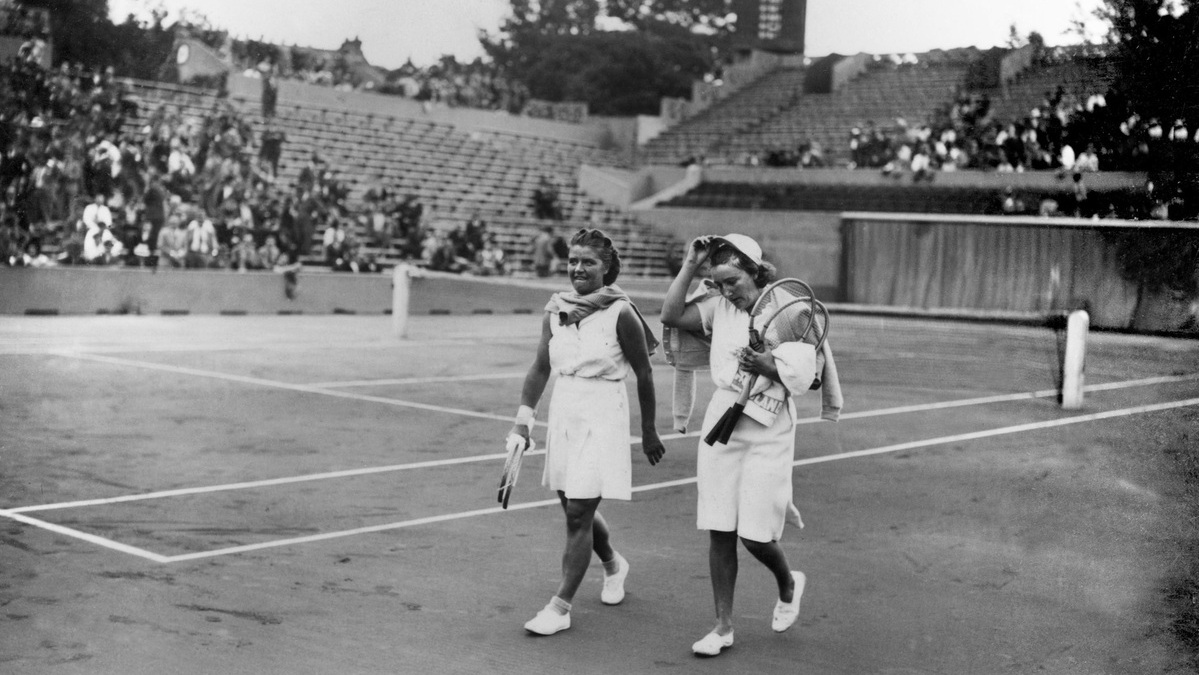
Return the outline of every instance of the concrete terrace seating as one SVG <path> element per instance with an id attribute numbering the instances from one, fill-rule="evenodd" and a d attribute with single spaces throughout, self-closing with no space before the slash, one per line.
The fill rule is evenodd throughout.
<path id="1" fill-rule="evenodd" d="M 1087 97 L 1094 94 L 1105 94 L 1110 88 L 1115 76 L 1115 64 L 1108 59 L 1100 57 L 1078 57 L 1064 62 L 1032 67 L 1019 75 L 1014 82 L 1006 87 L 993 89 L 983 89 L 976 92 L 988 94 L 992 103 L 991 110 L 993 119 L 1002 120 L 1021 121 L 1028 116 L 1033 108 L 1042 105 L 1047 93 L 1053 93 L 1060 84 L 1066 94 L 1073 96 L 1079 104 L 1085 104 Z"/>
<path id="2" fill-rule="evenodd" d="M 827 163 L 840 165 L 848 160 L 848 136 L 851 128 L 872 121 L 882 128 L 891 128 L 897 118 L 903 118 L 911 127 L 930 121 L 934 112 L 950 101 L 963 83 L 967 68 L 962 64 L 949 63 L 941 65 L 872 68 L 837 92 L 825 94 L 806 94 L 793 105 L 758 127 L 738 134 L 726 143 L 724 156 L 730 160 L 741 154 L 779 148 L 793 149 L 803 142 L 820 143 Z"/>
<path id="3" fill-rule="evenodd" d="M 643 162 L 649 164 L 676 164 L 692 155 L 710 155 L 718 145 L 733 134 L 751 128 L 795 103 L 801 97 L 806 70 L 785 67 L 769 73 L 691 118 L 685 120 L 648 143 L 642 153 Z"/>
<path id="4" fill-rule="evenodd" d="M 361 208 L 366 191 L 382 182 L 402 196 L 414 194 L 424 207 L 425 224 L 447 229 L 464 224 L 476 215 L 483 219 L 516 264 L 525 264 L 530 243 L 542 225 L 553 224 L 557 232 L 567 236 L 580 227 L 602 227 L 621 248 L 627 274 L 658 275 L 667 273 L 665 258 L 673 239 L 654 232 L 626 212 L 591 199 L 578 190 L 576 175 L 579 164 L 619 165 L 618 154 L 584 143 L 497 130 L 462 131 L 433 119 L 409 119 L 348 111 L 316 109 L 281 103 L 273 123 L 288 135 L 280 163 L 279 180 L 284 187 L 293 184 L 313 152 L 317 153 L 349 188 L 350 210 Z M 143 100 L 139 115 L 146 115 L 161 102 L 176 106 L 182 114 L 199 118 L 212 111 L 218 100 L 211 92 L 156 83 L 135 82 L 135 90 Z M 532 196 L 543 175 L 555 180 L 564 217 L 562 222 L 537 220 L 532 214 Z M 257 135 L 266 128 L 259 111 L 242 108 L 241 114 L 250 121 Z M 395 248 L 378 252 L 385 262 L 395 262 L 399 251 Z M 130 130 L 140 129 L 142 119 L 130 123 Z"/>

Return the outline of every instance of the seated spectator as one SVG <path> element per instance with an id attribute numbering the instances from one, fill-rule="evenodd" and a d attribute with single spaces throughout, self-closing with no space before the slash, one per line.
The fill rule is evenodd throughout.
<path id="1" fill-rule="evenodd" d="M 188 249 L 185 260 L 187 268 L 198 269 L 204 269 L 216 266 L 218 262 L 219 248 L 217 241 L 215 228 L 211 220 L 201 211 L 197 211 L 193 216 L 187 227 Z"/>
<path id="2" fill-rule="evenodd" d="M 333 216 L 324 232 L 323 237 L 323 250 L 325 254 L 325 263 L 334 270 L 344 263 L 344 258 L 346 251 L 346 234 L 338 218 Z"/>
<path id="3" fill-rule="evenodd" d="M 261 269 L 262 265 L 258 257 L 257 249 L 255 248 L 252 236 L 243 227 L 235 227 L 230 240 L 230 268 L 242 273 L 254 269 Z"/>
<path id="4" fill-rule="evenodd" d="M 488 276 L 501 276 L 506 274 L 506 259 L 504 250 L 498 246 L 495 235 L 489 235 L 485 240 L 482 248 L 477 255 L 477 267 L 479 275 Z"/>
<path id="5" fill-rule="evenodd" d="M 1088 144 L 1087 148 L 1078 156 L 1073 167 L 1075 171 L 1086 172 L 1099 172 L 1099 158 L 1095 151 L 1095 146 L 1092 144 Z"/>
<path id="6" fill-rule="evenodd" d="M 84 210 L 82 216 L 82 222 L 85 229 L 89 230 L 96 227 L 101 224 L 107 227 L 111 228 L 113 224 L 113 219 L 111 211 L 107 205 L 105 195 L 98 192 L 94 196 L 92 202 Z"/>
<path id="7" fill-rule="evenodd" d="M 173 268 L 185 268 L 189 244 L 189 237 L 183 221 L 179 215 L 172 214 L 159 232 L 156 243 L 159 265 L 164 265 Z"/>
<path id="8" fill-rule="evenodd" d="M 84 235 L 82 256 L 85 263 L 93 265 L 110 265 L 119 263 L 124 252 L 121 243 L 113 234 L 109 226 L 102 221 L 97 221 L 95 225 L 87 230 Z"/>
<path id="9" fill-rule="evenodd" d="M 268 234 L 265 239 L 265 243 L 258 249 L 257 254 L 258 260 L 262 268 L 272 270 L 287 264 L 287 254 L 279 247 L 276 235 L 272 234 Z"/>

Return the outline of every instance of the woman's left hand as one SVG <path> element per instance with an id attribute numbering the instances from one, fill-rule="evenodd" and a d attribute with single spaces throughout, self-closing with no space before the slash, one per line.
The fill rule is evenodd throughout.
<path id="1" fill-rule="evenodd" d="M 651 429 L 642 432 L 642 442 L 643 450 L 651 466 L 657 464 L 665 454 L 665 448 L 656 431 Z"/>
<path id="2" fill-rule="evenodd" d="M 771 350 L 767 345 L 761 353 L 747 347 L 742 348 L 738 354 L 739 367 L 749 373 L 772 378 L 777 379 L 777 371 Z"/>

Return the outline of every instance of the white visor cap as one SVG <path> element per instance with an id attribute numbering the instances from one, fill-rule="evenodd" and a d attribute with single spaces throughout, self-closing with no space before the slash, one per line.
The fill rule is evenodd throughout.
<path id="1" fill-rule="evenodd" d="M 712 237 L 713 241 L 722 241 L 728 244 L 747 257 L 756 264 L 760 266 L 763 262 L 763 256 L 761 248 L 756 241 L 746 235 L 738 234 L 728 234 L 723 236 L 716 236 Z"/>

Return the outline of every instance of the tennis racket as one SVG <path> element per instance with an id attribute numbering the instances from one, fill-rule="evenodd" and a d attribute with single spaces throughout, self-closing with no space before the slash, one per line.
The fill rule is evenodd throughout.
<path id="1" fill-rule="evenodd" d="M 533 448 L 535 444 L 531 438 L 527 439 L 517 434 L 511 433 L 506 440 L 506 450 L 507 454 L 497 493 L 497 501 L 502 504 L 503 509 L 507 508 L 511 493 L 517 481 L 521 464 L 525 453 Z"/>
<path id="2" fill-rule="evenodd" d="M 803 341 L 813 345 L 819 354 L 827 335 L 829 320 L 827 309 L 816 299 L 809 285 L 799 279 L 785 278 L 771 284 L 764 289 L 750 311 L 749 347 L 761 353 L 767 347 L 773 349 L 782 343 Z M 757 374 L 751 374 L 736 403 L 722 416 L 705 437 L 706 444 L 727 443 L 743 413 L 758 378 Z"/>

